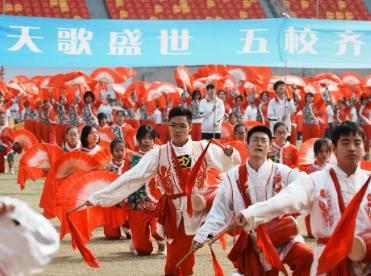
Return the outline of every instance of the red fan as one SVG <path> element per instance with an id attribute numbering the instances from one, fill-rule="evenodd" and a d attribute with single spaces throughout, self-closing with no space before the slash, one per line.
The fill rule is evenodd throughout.
<path id="1" fill-rule="evenodd" d="M 371 88 L 371 75 L 366 75 L 368 76 L 364 77 L 363 84 L 364 86 L 369 88 L 370 86 Z"/>
<path id="2" fill-rule="evenodd" d="M 236 66 L 228 66 L 228 71 L 229 75 L 230 75 L 239 82 L 242 81 L 248 81 L 255 84 L 255 85 L 259 85 L 263 86 L 265 81 L 270 78 L 272 74 L 270 69 L 267 67 Z"/>
<path id="3" fill-rule="evenodd" d="M 110 151 L 110 142 L 104 140 L 100 140 L 99 144 L 101 147 L 102 148 L 107 150 Z"/>
<path id="4" fill-rule="evenodd" d="M 318 138 L 311 138 L 303 143 L 300 147 L 298 155 L 298 163 L 301 165 L 313 164 L 315 160 L 313 147 L 315 142 Z M 330 162 L 332 164 L 336 164 L 336 157 L 332 154 L 331 153 Z"/>
<path id="5" fill-rule="evenodd" d="M 15 130 L 13 134 L 14 138 L 14 142 L 18 142 L 25 150 L 27 150 L 33 146 L 35 144 L 39 142 L 36 136 L 31 132 L 25 129 L 18 129 L 20 130 Z"/>
<path id="6" fill-rule="evenodd" d="M 109 83 L 122 83 L 126 81 L 119 73 L 112 69 L 104 67 L 102 67 L 93 71 L 90 76 L 91 76 L 92 79 L 100 82 Z"/>
<path id="7" fill-rule="evenodd" d="M 77 151 L 73 151 L 65 154 L 57 160 L 54 165 L 54 178 L 57 179 L 65 178 L 73 174 L 83 171 L 90 171 L 95 169 L 100 166 L 99 162 L 93 156 L 86 153 L 81 152 Z"/>
<path id="8" fill-rule="evenodd" d="M 155 82 L 150 85 L 150 86 L 147 91 L 147 95 L 145 100 L 147 107 L 147 113 L 152 114 L 156 106 L 156 104 L 162 103 L 162 105 L 166 105 L 166 97 L 170 98 L 174 104 L 177 104 L 180 100 L 181 92 L 179 92 L 183 90 L 170 83 L 162 82 Z"/>
<path id="9" fill-rule="evenodd" d="M 63 87 L 65 83 L 65 75 L 63 74 L 57 74 L 55 75 L 49 79 L 48 86 L 49 87 L 57 87 L 55 88 Z"/>
<path id="10" fill-rule="evenodd" d="M 363 160 L 361 160 L 360 165 L 361 168 L 365 170 L 371 171 L 371 161 Z"/>
<path id="11" fill-rule="evenodd" d="M 145 97 L 147 93 L 147 89 L 149 88 L 149 84 L 147 82 L 143 81 L 133 81 L 126 89 L 126 93 L 127 93 L 131 96 L 134 92 L 136 96 L 138 101 L 140 102 L 144 102 L 145 101 Z"/>
<path id="12" fill-rule="evenodd" d="M 247 128 L 251 128 L 255 126 L 262 125 L 263 125 L 261 122 L 257 121 L 245 121 L 244 123 Z"/>
<path id="13" fill-rule="evenodd" d="M 130 78 L 136 75 L 137 74 L 136 70 L 132 68 L 122 67 L 117 67 L 113 69 L 126 81 Z"/>
<path id="14" fill-rule="evenodd" d="M 45 177 L 51 166 L 55 161 L 59 157 L 64 154 L 61 148 L 55 145 L 42 143 L 31 146 L 33 147 L 25 153 L 20 160 L 19 165 L 18 177 L 17 181 L 20 186 L 21 190 L 24 190 L 26 179 L 31 179 L 34 181 L 37 179 Z"/>
<path id="15" fill-rule="evenodd" d="M 241 159 L 241 163 L 244 163 L 247 159 L 249 155 L 248 149 L 246 144 L 244 142 L 240 141 L 233 140 L 233 141 L 226 143 L 230 145 L 239 152 Z"/>
<path id="16" fill-rule="evenodd" d="M 111 142 L 115 137 L 114 132 L 113 134 L 110 127 L 106 127 L 108 128 L 98 128 L 99 136 L 100 134 L 100 139 L 104 141 Z"/>
<path id="17" fill-rule="evenodd" d="M 330 91 L 338 91 L 339 89 L 339 85 L 341 85 L 343 84 L 340 78 L 335 75 L 336 74 L 328 73 L 323 73 L 315 76 L 311 79 L 317 82 L 323 86 L 327 87 Z"/>
<path id="18" fill-rule="evenodd" d="M 193 91 L 193 76 L 192 76 L 187 68 L 183 66 L 178 66 L 175 70 L 175 79 L 177 83 L 178 86 L 183 89 L 186 88 L 189 92 Z"/>
<path id="19" fill-rule="evenodd" d="M 161 192 L 158 186 L 156 179 L 150 179 L 145 185 L 145 189 L 148 196 L 152 201 L 156 202 L 160 199 L 161 195 Z"/>
<path id="20" fill-rule="evenodd" d="M 99 168 L 103 169 L 104 168 L 108 165 L 109 162 L 111 162 L 112 158 L 109 147 L 108 149 L 104 147 L 103 149 L 98 152 L 94 155 L 93 156 L 97 163 L 99 163 Z"/>
<path id="21" fill-rule="evenodd" d="M 219 171 L 215 168 L 212 167 L 207 169 L 207 183 L 210 187 L 211 186 L 219 185 L 221 179 Z"/>
<path id="22" fill-rule="evenodd" d="M 274 83 L 280 80 L 285 82 L 286 84 L 295 85 L 300 87 L 304 87 L 306 85 L 305 81 L 301 78 L 294 75 L 286 75 L 284 76 L 272 76 L 272 78 L 270 80 L 270 86 L 271 84 L 273 88 Z M 269 88 L 268 88 L 268 89 L 272 90 Z"/>
<path id="23" fill-rule="evenodd" d="M 222 78 L 228 74 L 227 67 L 226 65 L 222 65 L 218 64 L 219 65 L 210 64 L 212 65 L 205 65 L 201 66 L 193 76 L 195 78 L 204 78 L 214 74 L 221 75 L 222 77 Z"/>
<path id="24" fill-rule="evenodd" d="M 343 83 L 345 83 L 349 85 L 361 85 L 363 81 L 362 79 L 357 73 L 353 72 L 345 72 L 340 75 L 340 79 L 341 79 Z"/>
<path id="25" fill-rule="evenodd" d="M 233 128 L 229 122 L 227 121 L 223 121 L 222 123 L 221 138 L 224 139 L 230 139 L 228 138 L 232 137 L 233 133 Z"/>

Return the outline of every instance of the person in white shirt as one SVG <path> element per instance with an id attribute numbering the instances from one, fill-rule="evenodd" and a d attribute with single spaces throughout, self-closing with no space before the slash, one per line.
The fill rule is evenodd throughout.
<path id="1" fill-rule="evenodd" d="M 254 94 L 251 94 L 247 96 L 248 105 L 246 109 L 245 110 L 244 117 L 244 121 L 256 121 L 257 119 L 257 111 L 258 111 L 256 106 L 254 102 Z"/>
<path id="2" fill-rule="evenodd" d="M 192 248 L 195 251 L 205 243 L 210 235 L 214 236 L 227 227 L 233 220 L 233 216 L 248 206 L 258 202 L 262 202 L 278 193 L 293 181 L 306 176 L 297 170 L 293 170 L 282 164 L 277 164 L 267 159 L 267 156 L 272 139 L 272 135 L 268 127 L 262 126 L 255 126 L 248 131 L 247 143 L 249 151 L 249 157 L 246 163 L 229 171 L 224 177 L 210 211 L 205 220 L 205 222 L 199 229 L 195 235 Z M 261 253 L 256 252 L 253 247 L 248 247 L 244 250 L 235 254 L 241 244 L 252 238 L 242 231 L 234 247 L 228 257 L 233 263 L 240 274 L 245 275 L 268 275 L 264 273 L 272 273 L 273 268 L 265 261 Z M 293 238 L 288 236 L 284 245 L 278 247 L 279 254 L 282 260 L 290 266 L 294 271 L 294 275 L 308 275 L 313 258 L 313 254 L 311 248 L 303 243 L 304 241 L 302 237 L 298 235 Z"/>
<path id="3" fill-rule="evenodd" d="M 291 120 L 290 115 L 296 111 L 295 105 L 293 100 L 288 97 L 284 81 L 277 81 L 274 85 L 274 89 L 276 94 L 275 98 L 270 100 L 268 104 L 267 116 L 270 123 L 270 128 L 273 133 L 273 128 L 276 123 L 280 121 L 284 122 L 288 129 L 288 133 L 291 133 Z"/>
<path id="4" fill-rule="evenodd" d="M 177 107 L 172 109 L 169 113 L 169 129 L 171 140 L 167 144 L 156 147 L 144 155 L 137 165 L 123 174 L 116 180 L 108 186 L 90 196 L 87 203 L 102 206 L 112 206 L 120 202 L 139 189 L 151 178 L 156 176 L 159 181 L 159 188 L 162 195 L 158 203 L 159 218 L 157 228 L 157 233 L 164 237 L 167 243 L 167 256 L 165 270 L 165 275 L 178 275 L 176 265 L 182 257 L 190 251 L 194 234 L 205 218 L 206 211 L 196 211 L 187 203 L 191 194 L 201 193 L 207 189 L 206 178 L 206 168 L 214 167 L 223 172 L 240 163 L 240 157 L 238 152 L 233 150 L 230 146 L 221 147 L 213 144 L 209 144 L 204 161 L 199 168 L 199 172 L 196 176 L 194 186 L 186 193 L 186 185 L 191 182 L 188 176 L 191 169 L 207 145 L 205 141 L 192 141 L 190 137 L 192 118 L 192 114 L 190 110 Z M 194 256 L 190 255 L 179 267 L 183 275 L 191 275 L 194 263 Z"/>
<path id="5" fill-rule="evenodd" d="M 154 109 L 153 117 L 156 124 L 157 125 L 161 125 L 162 123 L 162 115 L 161 111 L 157 106 L 155 110 Z"/>
<path id="6" fill-rule="evenodd" d="M 314 260 L 311 270 L 311 275 L 318 275 L 318 261 L 342 214 L 354 196 L 363 186 L 366 190 L 364 195 L 359 202 L 359 209 L 354 208 L 351 210 L 358 210 L 354 221 L 348 221 L 342 225 L 341 230 L 344 234 L 341 239 L 348 239 L 350 235 L 358 235 L 371 232 L 371 185 L 367 184 L 371 173 L 360 168 L 360 162 L 365 153 L 364 148 L 365 134 L 362 128 L 352 122 L 347 121 L 335 127 L 332 139 L 335 155 L 337 159 L 337 164 L 329 168 L 310 174 L 308 178 L 301 178 L 290 185 L 274 197 L 266 201 L 257 203 L 241 211 L 237 218 L 247 232 L 257 225 L 268 221 L 275 217 L 289 213 L 303 212 L 309 214 L 312 232 L 313 236 L 317 239 Z M 371 275 L 371 263 L 363 261 L 354 262 L 347 258 L 348 252 L 344 251 L 344 246 L 340 245 L 336 248 L 329 248 L 344 258 L 336 261 L 335 267 L 325 268 L 332 270 L 325 272 L 333 275 Z M 353 222 L 355 223 L 354 233 L 346 228 Z"/>
<path id="7" fill-rule="evenodd" d="M 326 105 L 327 123 L 328 123 L 327 127 L 325 131 L 325 137 L 329 139 L 331 139 L 332 135 L 334 120 L 334 113 L 333 106 L 331 102 L 332 101 L 326 101 Z"/>
<path id="8" fill-rule="evenodd" d="M 209 83 L 206 88 L 206 97 L 200 101 L 199 112 L 200 116 L 203 120 L 201 125 L 202 139 L 209 139 L 214 138 L 221 139 L 221 126 L 225 111 L 224 104 L 218 97 L 216 97 L 215 85 Z"/>

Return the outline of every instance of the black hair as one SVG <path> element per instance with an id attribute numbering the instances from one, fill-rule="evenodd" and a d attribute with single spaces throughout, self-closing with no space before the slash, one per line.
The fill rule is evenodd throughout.
<path id="1" fill-rule="evenodd" d="M 98 122 L 99 122 L 105 119 L 107 120 L 107 115 L 105 113 L 101 112 L 97 114 L 97 116 Z"/>
<path id="2" fill-rule="evenodd" d="M 316 140 L 313 147 L 314 155 L 317 155 L 320 151 L 323 145 L 326 145 L 331 152 L 331 141 L 329 139 L 325 138 L 321 138 Z"/>
<path id="3" fill-rule="evenodd" d="M 243 97 L 240 95 L 239 95 L 235 97 L 235 100 L 240 99 L 242 101 L 243 101 Z"/>
<path id="4" fill-rule="evenodd" d="M 71 129 L 77 129 L 79 133 L 79 130 L 77 126 L 76 126 L 71 125 L 67 127 L 65 131 L 65 135 L 67 135 Z"/>
<path id="5" fill-rule="evenodd" d="M 276 81 L 278 82 L 275 82 L 273 87 L 275 91 L 276 91 L 279 86 L 281 85 L 285 85 L 285 82 L 284 82 L 280 80 Z"/>
<path id="6" fill-rule="evenodd" d="M 269 95 L 268 91 L 262 91 L 260 95 L 260 98 L 262 98 L 265 93 L 269 99 Z"/>
<path id="7" fill-rule="evenodd" d="M 201 94 L 200 90 L 195 90 L 193 91 L 191 96 L 193 100 L 194 100 L 197 95 L 199 95 L 201 98 Z"/>
<path id="8" fill-rule="evenodd" d="M 287 125 L 286 127 L 285 123 L 280 121 L 280 122 L 275 123 L 274 125 L 273 132 L 276 132 L 277 129 L 282 126 L 285 126 L 286 130 L 288 130 Z"/>
<path id="9" fill-rule="evenodd" d="M 242 123 L 237 123 L 234 127 L 233 133 L 234 132 L 235 133 L 236 132 L 238 128 L 243 127 L 245 130 L 247 134 L 248 130 L 246 126 L 247 125 L 245 125 Z"/>
<path id="10" fill-rule="evenodd" d="M 215 89 L 215 85 L 211 83 L 206 86 L 206 90 Z"/>
<path id="11" fill-rule="evenodd" d="M 218 89 L 217 95 L 219 95 L 219 93 L 224 92 L 222 93 L 226 94 L 225 90 L 221 89 L 219 91 Z"/>
<path id="12" fill-rule="evenodd" d="M 268 135 L 270 142 L 272 139 L 272 134 L 269 128 L 265 126 L 261 125 L 260 125 L 252 127 L 248 132 L 247 137 L 247 141 L 248 143 L 250 139 L 253 134 L 257 132 L 261 132 L 267 134 L 267 137 Z"/>
<path id="13" fill-rule="evenodd" d="M 186 109 L 182 107 L 176 107 L 172 109 L 171 109 L 168 116 L 168 120 L 170 123 L 170 120 L 174 117 L 180 116 L 184 116 L 186 117 L 189 124 L 193 123 L 192 122 L 192 112 L 188 109 Z"/>
<path id="14" fill-rule="evenodd" d="M 95 97 L 93 92 L 91 91 L 86 91 L 83 96 L 84 103 L 86 100 L 86 98 L 90 96 L 91 98 L 92 96 L 92 101 L 94 102 L 95 101 Z"/>
<path id="15" fill-rule="evenodd" d="M 306 92 L 304 99 L 306 103 L 306 101 L 308 96 L 314 97 L 314 94 L 310 92 L 309 92 L 307 94 Z"/>
<path id="16" fill-rule="evenodd" d="M 239 115 L 234 112 L 231 112 L 229 115 L 229 120 L 231 116 L 234 116 L 238 119 L 239 116 L 237 116 Z"/>
<path id="17" fill-rule="evenodd" d="M 346 121 L 335 127 L 334 132 L 333 130 L 332 142 L 335 147 L 337 146 L 337 143 L 341 137 L 341 136 L 358 135 L 362 137 L 363 143 L 365 143 L 366 137 L 366 135 L 363 129 L 355 123 L 350 121 Z"/>
<path id="18" fill-rule="evenodd" d="M 118 144 L 124 144 L 125 148 L 126 146 L 125 141 L 123 139 L 119 138 L 115 138 L 111 141 L 110 146 L 110 151 L 112 155 L 115 148 Z"/>
<path id="19" fill-rule="evenodd" d="M 88 148 L 88 136 L 94 127 L 89 125 L 85 125 L 82 130 L 81 133 L 80 139 L 81 143 L 82 146 L 86 148 L 87 146 Z M 99 137 L 97 144 L 98 142 L 99 144 L 100 139 Z"/>
<path id="20" fill-rule="evenodd" d="M 136 140 L 137 140 L 139 144 L 141 140 L 148 134 L 149 134 L 154 141 L 157 136 L 157 133 L 155 129 L 150 125 L 141 125 L 138 129 L 136 135 Z"/>
<path id="21" fill-rule="evenodd" d="M 125 111 L 123 110 L 117 110 L 115 114 L 116 116 L 120 114 L 121 113 L 125 118 Z"/>

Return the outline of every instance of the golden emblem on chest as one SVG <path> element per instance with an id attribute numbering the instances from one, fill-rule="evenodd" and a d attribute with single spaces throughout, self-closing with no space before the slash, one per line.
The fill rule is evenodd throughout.
<path id="1" fill-rule="evenodd" d="M 187 168 L 191 166 L 191 160 L 190 156 L 186 155 L 182 155 L 184 156 L 178 156 L 179 163 L 182 168 Z"/>

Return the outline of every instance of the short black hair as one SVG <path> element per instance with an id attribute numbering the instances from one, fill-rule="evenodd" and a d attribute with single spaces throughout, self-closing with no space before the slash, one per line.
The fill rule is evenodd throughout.
<path id="1" fill-rule="evenodd" d="M 125 141 L 123 139 L 119 138 L 115 138 L 111 141 L 110 146 L 110 152 L 113 153 L 113 151 L 118 144 L 124 144 L 125 148 L 126 146 Z"/>
<path id="2" fill-rule="evenodd" d="M 235 97 L 235 100 L 240 99 L 242 101 L 243 101 L 243 97 L 240 95 L 239 95 Z"/>
<path id="3" fill-rule="evenodd" d="M 257 132 L 261 132 L 267 134 L 269 138 L 270 142 L 272 139 L 272 134 L 269 128 L 265 126 L 261 125 L 260 125 L 252 127 L 248 132 L 247 137 L 247 143 L 249 143 L 249 141 L 252 135 Z"/>
<path id="4" fill-rule="evenodd" d="M 341 136 L 358 135 L 359 135 L 363 138 L 362 139 L 364 144 L 366 140 L 366 135 L 363 129 L 355 123 L 350 121 L 346 121 L 335 127 L 334 132 L 333 130 L 332 142 L 335 147 L 337 146 L 337 143 Z"/>
<path id="5" fill-rule="evenodd" d="M 97 116 L 98 122 L 102 121 L 103 119 L 107 119 L 107 115 L 105 113 L 101 112 L 97 114 Z"/>
<path id="6" fill-rule="evenodd" d="M 125 117 L 126 116 L 125 111 L 120 109 L 121 110 L 117 110 L 115 114 L 116 116 L 120 114 L 120 113 Z"/>
<path id="7" fill-rule="evenodd" d="M 90 96 L 91 98 L 92 96 L 92 101 L 94 102 L 95 101 L 95 97 L 93 92 L 91 91 L 86 91 L 83 96 L 84 103 L 86 100 L 86 98 Z"/>
<path id="8" fill-rule="evenodd" d="M 273 87 L 275 91 L 276 91 L 279 86 L 282 85 L 286 85 L 284 84 L 286 83 L 281 80 L 277 80 L 279 81 L 275 82 Z"/>
<path id="9" fill-rule="evenodd" d="M 225 95 L 226 94 L 225 90 L 221 89 L 219 91 L 218 89 L 217 95 L 219 95 L 222 91 Z"/>
<path id="10" fill-rule="evenodd" d="M 194 100 L 197 95 L 199 95 L 201 98 L 201 94 L 200 90 L 195 90 L 193 91 L 191 96 L 193 100 Z"/>
<path id="11" fill-rule="evenodd" d="M 206 86 L 206 90 L 215 89 L 215 85 L 211 83 Z"/>
<path id="12" fill-rule="evenodd" d="M 96 128 L 94 126 L 86 125 L 82 129 L 80 138 L 81 144 L 84 147 L 88 147 L 88 136 L 94 127 L 95 130 Z M 99 143 L 100 139 L 100 137 L 98 141 L 97 143 Z"/>
<path id="13" fill-rule="evenodd" d="M 157 133 L 155 129 L 150 125 L 141 125 L 138 129 L 136 135 L 136 140 L 137 140 L 139 144 L 141 140 L 148 134 L 149 134 L 154 141 L 157 136 Z"/>
<path id="14" fill-rule="evenodd" d="M 308 96 L 314 97 L 314 94 L 310 92 L 307 92 L 305 95 L 304 100 L 306 101 Z"/>
<path id="15" fill-rule="evenodd" d="M 262 91 L 260 95 L 260 98 L 262 98 L 265 93 L 269 99 L 269 95 L 268 91 Z"/>
<path id="16" fill-rule="evenodd" d="M 186 109 L 182 107 L 176 107 L 172 109 L 171 109 L 168 116 L 168 120 L 170 123 L 170 120 L 174 117 L 180 116 L 184 116 L 186 117 L 189 124 L 193 123 L 192 122 L 192 112 L 188 109 Z"/>
<path id="17" fill-rule="evenodd" d="M 325 138 L 321 138 L 316 140 L 313 147 L 314 155 L 317 155 L 320 151 L 322 146 L 325 145 L 327 146 L 330 151 L 331 151 L 331 141 L 329 139 Z"/>
<path id="18" fill-rule="evenodd" d="M 288 127 L 284 124 L 286 123 L 280 121 L 280 122 L 275 123 L 274 125 L 273 132 L 276 132 L 277 129 L 282 126 L 286 126 L 285 127 L 288 131 Z"/>

